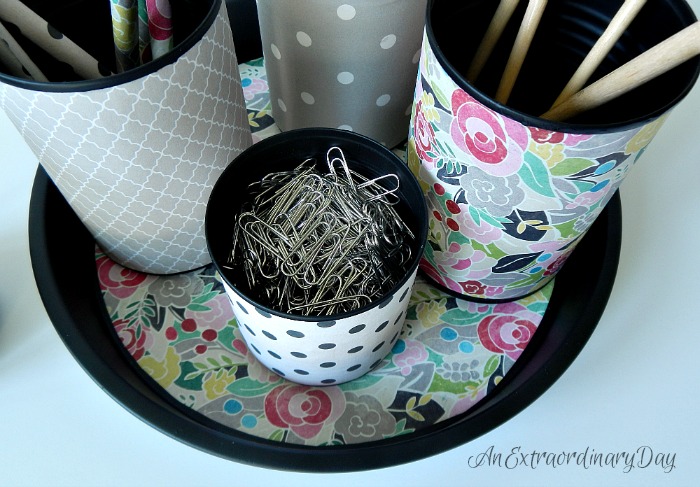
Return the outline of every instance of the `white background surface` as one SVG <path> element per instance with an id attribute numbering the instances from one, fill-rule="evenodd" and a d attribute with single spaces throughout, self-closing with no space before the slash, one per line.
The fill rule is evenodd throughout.
<path id="1" fill-rule="evenodd" d="M 189 486 L 282 485 L 286 486 L 429 485 L 556 485 L 675 486 L 696 485 L 700 474 L 700 420 L 697 403 L 700 369 L 697 365 L 700 342 L 700 244 L 700 134 L 697 118 L 700 107 L 700 88 L 696 87 L 676 110 L 622 186 L 623 216 L 623 246 L 618 276 L 608 306 L 593 336 L 575 362 L 555 384 L 531 406 L 499 428 L 467 444 L 437 456 L 396 467 L 350 474 L 298 474 L 247 466 L 200 452 L 160 433 L 121 407 L 88 377 L 61 342 L 45 312 L 34 281 L 29 254 L 27 228 L 30 194 L 37 162 L 3 112 L 0 111 L 0 433 L 0 486 L 110 485 Z M 675 468 L 668 473 L 655 464 L 625 472 L 624 465 L 585 468 L 574 463 L 567 466 L 470 467 L 467 460 L 491 448 L 505 457 L 518 446 L 522 452 L 566 452 L 633 453 L 645 446 L 673 461 Z M 695 11 L 700 13 L 700 0 L 690 0 Z"/>

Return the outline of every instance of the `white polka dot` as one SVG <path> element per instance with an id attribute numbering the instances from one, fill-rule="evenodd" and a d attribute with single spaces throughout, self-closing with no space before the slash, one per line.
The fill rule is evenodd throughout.
<path id="1" fill-rule="evenodd" d="M 306 92 L 302 92 L 301 95 L 302 100 L 307 104 L 311 105 L 315 103 L 315 98 L 310 93 Z"/>
<path id="2" fill-rule="evenodd" d="M 389 49 L 395 45 L 397 39 L 395 35 L 391 34 L 390 34 L 386 36 L 380 41 L 380 45 L 382 49 Z"/>
<path id="3" fill-rule="evenodd" d="M 356 10 L 353 6 L 346 4 L 342 4 L 344 5 L 339 6 L 337 10 L 337 14 L 340 19 L 345 20 L 350 20 L 354 18 L 356 14 Z"/>
<path id="4" fill-rule="evenodd" d="M 278 104 L 280 108 L 283 112 L 286 112 L 287 110 L 286 104 L 284 102 L 280 97 L 277 101 Z"/>
<path id="5" fill-rule="evenodd" d="M 421 53 L 421 52 L 420 48 L 414 55 L 412 61 L 415 64 L 419 62 Z"/>
<path id="6" fill-rule="evenodd" d="M 388 94 L 384 94 L 379 97 L 376 101 L 376 105 L 381 107 L 386 105 L 390 102 L 391 98 L 392 97 Z"/>
<path id="7" fill-rule="evenodd" d="M 338 74 L 337 79 L 341 84 L 351 84 L 354 80 L 354 76 L 352 73 L 348 72 L 342 72 Z"/>
<path id="8" fill-rule="evenodd" d="M 297 40 L 302 46 L 307 47 L 311 46 L 312 42 L 312 40 L 310 36 L 306 33 L 302 31 L 298 31 L 296 35 Z"/>
<path id="9" fill-rule="evenodd" d="M 273 43 L 270 46 L 271 51 L 274 57 L 278 59 L 281 59 L 281 53 L 278 47 Z"/>
<path id="10" fill-rule="evenodd" d="M 343 130 L 351 131 L 353 130 L 351 126 L 347 125 L 341 125 L 337 127 L 338 129 Z"/>

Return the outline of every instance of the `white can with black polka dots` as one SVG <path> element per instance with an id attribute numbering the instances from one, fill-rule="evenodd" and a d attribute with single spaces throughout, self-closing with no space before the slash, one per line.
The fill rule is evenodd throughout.
<path id="1" fill-rule="evenodd" d="M 415 281 L 416 270 L 407 281 L 394 293 L 368 307 L 329 320 L 322 317 L 294 317 L 265 309 L 244 298 L 225 282 L 226 291 L 233 304 L 233 310 L 241 333 L 250 350 L 262 364 L 279 375 L 291 381 L 308 385 L 331 385 L 350 381 L 363 375 L 379 365 L 388 354 L 400 335 L 404 323 L 412 287 Z"/>
<path id="2" fill-rule="evenodd" d="M 252 355 L 268 368 L 288 380 L 307 385 L 327 385 L 344 383 L 360 377 L 379 365 L 389 353 L 401 334 L 412 289 L 427 240 L 428 226 L 427 206 L 421 187 L 405 162 L 392 151 L 371 138 L 352 132 L 330 128 L 308 128 L 293 130 L 274 135 L 256 143 L 231 162 L 214 186 L 207 207 L 205 222 L 208 247 L 215 267 L 220 275 L 231 304 L 240 332 Z M 394 274 L 393 285 L 382 294 L 363 306 L 343 313 L 308 315 L 283 312 L 274 302 L 260 302 L 251 291 L 242 270 L 230 263 L 232 239 L 237 223 L 235 214 L 248 203 L 250 185 L 273 173 L 294 169 L 301 161 L 314 160 L 317 170 L 328 167 L 324 156 L 331 147 L 343 148 L 348 169 L 371 179 L 390 174 L 396 177 L 393 193 L 397 198 L 393 205 L 396 215 L 410 230 L 412 236 L 407 242 L 411 252 L 400 273 Z"/>
<path id="3" fill-rule="evenodd" d="M 389 147 L 394 147 L 407 138 L 424 24 L 427 0 L 258 0 L 258 10 L 265 63 L 274 118 L 281 130 L 308 127 L 328 127 L 349 130 L 368 136 Z"/>

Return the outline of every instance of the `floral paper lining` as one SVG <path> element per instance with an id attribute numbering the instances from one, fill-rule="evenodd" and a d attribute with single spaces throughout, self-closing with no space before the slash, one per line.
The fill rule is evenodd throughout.
<path id="1" fill-rule="evenodd" d="M 554 283 L 526 298 L 503 304 L 480 304 L 459 299 L 434 288 L 428 279 L 419 276 L 414 287 L 403 331 L 392 351 L 374 371 L 352 382 L 330 387 L 312 387 L 291 383 L 264 368 L 250 353 L 242 339 L 221 281 L 212 266 L 182 274 L 167 276 L 148 275 L 123 268 L 96 248 L 96 266 L 103 298 L 118 337 L 139 366 L 175 400 L 214 421 L 247 434 L 276 441 L 314 446 L 352 444 L 374 441 L 413 432 L 465 412 L 493 390 L 517 360 L 539 326 L 549 302 Z M 254 141 L 279 132 L 272 119 L 264 67 L 262 59 L 239 66 Z"/>

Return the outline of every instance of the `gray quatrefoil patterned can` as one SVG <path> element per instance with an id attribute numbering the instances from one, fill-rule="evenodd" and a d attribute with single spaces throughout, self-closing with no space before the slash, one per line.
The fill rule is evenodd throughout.
<path id="1" fill-rule="evenodd" d="M 0 106 L 18 129 L 46 172 L 95 239 L 98 246 L 117 263 L 134 270 L 154 274 L 172 274 L 196 269 L 210 263 L 204 232 L 204 213 L 211 188 L 221 173 L 235 157 L 252 143 L 228 13 L 223 0 L 199 0 L 195 2 L 179 2 L 178 17 L 194 24 L 193 31 L 180 32 L 182 40 L 170 52 L 155 60 L 123 73 L 93 79 L 55 82 L 29 81 L 0 73 Z M 86 7 L 86 15 L 110 22 L 107 3 L 77 0 L 71 4 Z M 81 27 L 76 25 L 66 35 L 89 47 L 90 43 L 80 36 Z"/>

